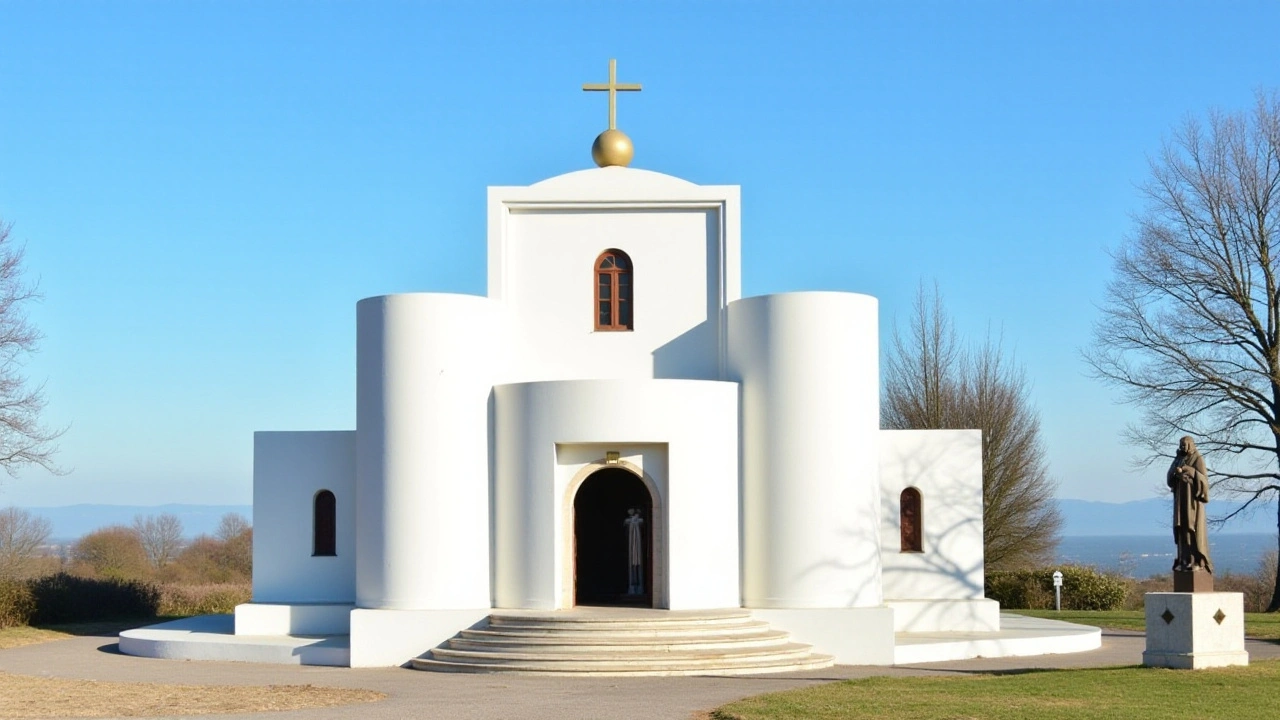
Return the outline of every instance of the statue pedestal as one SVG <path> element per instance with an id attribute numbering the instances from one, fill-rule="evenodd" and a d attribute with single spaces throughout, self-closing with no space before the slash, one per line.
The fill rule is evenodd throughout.
<path id="1" fill-rule="evenodd" d="M 1213 592 L 1213 574 L 1199 570 L 1197 571 L 1173 571 L 1173 591 L 1179 593 L 1194 593 Z"/>
<path id="2" fill-rule="evenodd" d="M 1248 664 L 1248 654 L 1244 648 L 1244 618 L 1242 593 L 1216 592 L 1173 592 L 1169 593 L 1146 593 L 1145 598 L 1146 647 L 1142 663 L 1147 666 L 1186 669 L 1195 669 Z"/>

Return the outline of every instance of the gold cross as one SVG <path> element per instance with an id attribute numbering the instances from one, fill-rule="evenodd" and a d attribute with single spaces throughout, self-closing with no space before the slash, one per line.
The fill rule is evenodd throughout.
<path id="1" fill-rule="evenodd" d="M 616 93 L 620 91 L 638 91 L 642 89 L 640 84 L 617 84 L 616 79 L 616 59 L 609 59 L 609 80 L 608 84 L 600 83 L 587 83 L 583 85 L 583 91 L 607 91 L 609 95 L 609 129 L 616 129 Z"/>

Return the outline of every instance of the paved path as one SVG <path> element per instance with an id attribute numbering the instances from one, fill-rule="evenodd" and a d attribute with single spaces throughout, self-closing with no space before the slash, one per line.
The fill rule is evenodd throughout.
<path id="1" fill-rule="evenodd" d="M 288 720 L 314 720 L 357 717 L 370 720 L 412 718 L 461 720 L 520 719 L 659 719 L 688 720 L 695 713 L 747 696 L 836 680 L 874 676 L 918 676 L 1010 671 L 1038 668 L 1069 668 L 1140 664 L 1145 641 L 1141 634 L 1121 631 L 1103 631 L 1103 648 L 1085 653 L 1001 659 L 987 659 L 891 667 L 843 666 L 808 672 L 764 676 L 647 678 L 570 678 L 440 674 L 401 669 L 355 669 L 220 662 L 188 662 L 131 657 L 116 653 L 114 637 L 82 637 L 0 651 L 0 671 L 18 674 L 113 681 L 243 685 L 302 684 L 373 689 L 388 694 L 387 700 L 374 704 L 277 713 L 213 717 Z M 1280 658 L 1280 641 L 1247 641 L 1251 659 Z"/>

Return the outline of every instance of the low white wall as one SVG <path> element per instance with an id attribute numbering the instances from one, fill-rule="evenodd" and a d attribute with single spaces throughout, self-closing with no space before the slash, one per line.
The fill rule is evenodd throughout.
<path id="1" fill-rule="evenodd" d="M 789 632 L 794 641 L 812 645 L 816 652 L 833 656 L 837 664 L 850 665 L 890 665 L 894 663 L 895 640 L 893 626 L 893 610 L 886 607 L 874 608 L 752 609 L 752 616 L 769 623 L 772 629 Z"/>
<path id="2" fill-rule="evenodd" d="M 253 548 L 253 602 L 262 603 L 353 603 L 355 594 L 355 432 L 348 431 L 319 432 L 258 432 L 254 433 Z M 336 556 L 313 556 L 313 527 L 314 497 L 321 490 L 330 490 L 336 498 Z"/>
<path id="3" fill-rule="evenodd" d="M 234 630 L 236 635 L 345 635 L 349 633 L 350 613 L 355 605 L 347 603 L 270 604 L 266 603 L 248 603 L 236 606 L 234 614 Z"/>
<path id="4" fill-rule="evenodd" d="M 503 608 L 552 609 L 565 606 L 564 565 L 573 530 L 566 527 L 564 509 L 571 472 L 557 467 L 556 448 L 565 449 L 564 464 L 581 467 L 589 461 L 580 445 L 596 448 L 595 463 L 603 463 L 609 449 L 642 456 L 645 447 L 664 446 L 666 478 L 658 489 L 666 516 L 666 559 L 666 596 L 670 610 L 739 607 L 737 386 L 731 383 L 683 380 L 583 380 L 502 385 L 495 387 L 494 605 Z M 645 461 L 647 470 L 658 468 L 660 453 Z M 655 544 L 662 539 L 655 528 Z"/>
<path id="5" fill-rule="evenodd" d="M 350 667 L 378 667 L 401 666 L 441 644 L 462 630 L 478 626 L 487 620 L 488 610 L 404 610 L 356 609 L 351 612 Z"/>
<path id="6" fill-rule="evenodd" d="M 980 430 L 886 430 L 880 432 L 881 536 L 884 598 L 890 600 L 965 599 L 984 597 L 983 502 Z M 900 493 L 909 486 L 920 490 L 923 527 L 923 552 L 901 552 L 900 519 Z"/>
<path id="7" fill-rule="evenodd" d="M 887 600 L 885 604 L 894 610 L 894 632 L 923 633 L 952 632 L 996 632 L 1000 630 L 1000 608 L 996 601 L 984 598 L 957 600 Z"/>

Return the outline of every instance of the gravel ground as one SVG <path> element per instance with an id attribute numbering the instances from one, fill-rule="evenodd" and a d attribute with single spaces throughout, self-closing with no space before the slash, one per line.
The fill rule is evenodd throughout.
<path id="1" fill-rule="evenodd" d="M 1103 631 L 1103 648 L 1085 653 L 1001 659 L 987 659 L 893 667 L 839 666 L 818 671 L 761 676 L 648 678 L 570 678 L 439 674 L 396 668 L 360 669 L 160 660 L 119 655 L 114 638 L 86 636 L 0 651 L 0 672 L 28 676 L 22 683 L 36 683 L 31 677 L 119 683 L 238 686 L 267 703 L 273 694 L 291 693 L 301 702 L 309 691 L 262 690 L 270 685 L 367 690 L 385 694 L 385 699 L 373 703 L 251 713 L 236 709 L 212 710 L 178 704 L 148 703 L 149 716 L 184 717 L 206 712 L 229 712 L 220 718 L 267 718 L 309 720 L 357 717 L 371 720 L 409 718 L 476 720 L 534 718 L 560 720 L 615 718 L 688 720 L 722 704 L 751 695 L 843 679 L 877 675 L 898 676 L 1007 672 L 1035 668 L 1065 668 L 1139 664 L 1145 640 L 1139 632 Z M 24 685 L 22 698 L 47 695 L 64 708 L 90 709 L 97 718 L 139 716 L 135 709 L 111 705 L 88 683 L 81 683 L 86 692 L 71 699 L 69 685 Z M 1273 641 L 1247 641 L 1251 659 L 1280 658 L 1280 643 Z M 229 702 L 239 691 L 225 689 L 213 692 Z M 144 690 L 154 702 L 163 694 L 154 687 Z M 9 706 L 9 697 L 0 696 L 0 704 Z M 240 708 L 263 708 L 271 706 L 244 705 Z"/>

